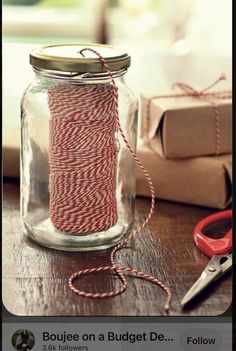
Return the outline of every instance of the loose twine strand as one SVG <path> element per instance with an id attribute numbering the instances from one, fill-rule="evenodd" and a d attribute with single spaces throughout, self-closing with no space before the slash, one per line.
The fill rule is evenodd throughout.
<path id="1" fill-rule="evenodd" d="M 108 97 L 113 99 L 113 112 L 115 116 L 115 128 L 120 134 L 130 153 L 144 174 L 149 184 L 151 195 L 151 204 L 149 212 L 147 216 L 138 227 L 134 230 L 115 247 L 112 250 L 110 256 L 111 265 L 90 268 L 81 270 L 71 275 L 69 279 L 69 286 L 72 291 L 80 296 L 91 298 L 106 298 L 116 296 L 124 292 L 127 288 L 127 279 L 125 274 L 134 276 L 146 280 L 155 284 L 162 288 L 166 292 L 165 311 L 169 311 L 172 296 L 170 288 L 165 285 L 162 281 L 157 278 L 142 271 L 128 267 L 115 263 L 116 253 L 123 248 L 127 242 L 138 235 L 146 226 L 149 222 L 153 214 L 155 205 L 155 190 L 151 178 L 129 143 L 124 133 L 120 124 L 118 108 L 118 90 L 107 61 L 96 51 L 90 48 L 84 48 L 79 52 L 83 55 L 83 51 L 89 51 L 94 53 L 99 59 L 109 76 L 111 84 L 112 90 Z M 65 204 L 59 208 L 55 208 L 55 202 L 53 196 L 59 197 L 58 192 L 61 198 L 61 190 L 66 196 L 65 183 L 63 183 L 59 172 L 62 162 L 57 161 L 62 155 L 51 146 L 49 159 L 50 161 L 50 171 L 52 174 L 50 180 L 50 186 L 53 190 L 53 195 L 51 200 L 50 213 L 50 217 L 57 227 L 64 230 L 73 230 L 73 222 L 75 218 L 75 213 L 72 213 L 72 221 L 70 224 L 70 216 L 65 217 Z M 99 293 L 89 292 L 84 291 L 74 285 L 75 280 L 89 274 L 103 272 L 109 272 L 116 273 L 120 281 L 120 287 L 112 291 Z M 54 94 L 53 88 L 49 93 L 49 105 L 54 114 L 55 119 L 61 112 L 61 102 Z M 117 211 L 115 202 L 110 206 L 113 208 L 112 220 L 107 223 L 108 227 L 116 223 L 117 219 L 115 215 Z M 110 169 L 115 169 L 116 163 L 116 158 L 117 150 L 112 149 L 112 160 Z M 52 141 L 56 129 L 54 123 L 50 129 L 50 136 Z M 70 95 L 71 91 L 68 90 L 66 97 L 69 101 L 69 103 L 73 103 L 74 97 Z M 88 232 L 92 228 L 90 227 L 88 231 L 88 222 L 83 228 L 83 221 L 78 225 Z M 66 125 L 61 125 L 61 142 L 64 142 L 63 128 L 66 128 Z M 100 99 L 97 99 L 96 92 L 91 90 L 91 94 L 95 94 L 94 97 L 99 104 Z M 58 179 L 58 175 L 62 183 L 58 184 L 55 180 L 54 173 Z M 109 179 L 115 181 L 115 175 L 111 175 Z M 105 109 L 104 117 L 109 112 L 109 109 Z M 72 157 L 72 164 L 76 163 L 76 159 Z M 86 115 L 83 121 L 88 121 Z M 65 98 L 65 91 L 63 91 L 63 98 Z M 82 103 L 87 103 L 84 98 Z M 90 137 L 87 134 L 85 140 Z M 114 144 L 114 140 L 111 140 L 111 144 Z M 77 98 L 76 104 L 80 103 Z M 113 186 L 115 190 L 115 184 L 113 181 Z M 73 179 L 72 183 L 78 180 Z M 110 132 L 115 130 L 111 128 Z M 84 133 L 86 129 L 81 130 Z M 69 221 L 69 227 L 66 225 Z M 93 120 L 97 118 L 97 114 Z M 69 211 L 71 216 L 71 208 Z M 96 228 L 97 232 L 100 229 Z M 89 88 L 92 89 L 91 85 Z"/>
<path id="2" fill-rule="evenodd" d="M 219 155 L 221 152 L 220 124 L 220 116 L 219 107 L 215 100 L 228 99 L 232 97 L 232 92 L 229 90 L 225 90 L 214 92 L 209 92 L 209 90 L 216 86 L 219 82 L 227 79 L 224 73 L 212 83 L 203 90 L 199 91 L 184 82 L 176 82 L 172 87 L 177 87 L 181 89 L 183 93 L 170 94 L 156 95 L 151 97 L 148 101 L 146 109 L 146 115 L 144 132 L 145 136 L 145 142 L 150 145 L 148 134 L 150 126 L 150 107 L 153 100 L 162 98 L 166 98 L 177 97 L 177 98 L 184 97 L 194 97 L 204 101 L 208 103 L 212 106 L 214 110 L 215 120 L 215 132 L 216 138 L 215 155 Z"/>

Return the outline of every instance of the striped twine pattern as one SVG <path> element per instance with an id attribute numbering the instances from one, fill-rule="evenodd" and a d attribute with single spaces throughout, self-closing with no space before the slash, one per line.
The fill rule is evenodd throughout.
<path id="1" fill-rule="evenodd" d="M 48 93 L 49 107 L 51 112 L 49 157 L 50 165 L 50 216 L 54 226 L 60 230 L 81 233 L 86 233 L 107 229 L 117 222 L 117 206 L 115 196 L 115 175 L 117 159 L 117 146 L 114 133 L 119 132 L 131 154 L 143 172 L 150 186 L 151 202 L 149 213 L 139 226 L 135 229 L 115 247 L 111 251 L 110 257 L 111 265 L 95 267 L 78 271 L 69 277 L 69 286 L 72 291 L 80 296 L 91 298 L 105 298 L 117 296 L 127 289 L 127 280 L 126 275 L 131 275 L 148 281 L 161 287 L 166 292 L 165 311 L 169 310 L 172 296 L 171 291 L 162 281 L 153 276 L 132 268 L 116 264 L 115 259 L 116 253 L 123 248 L 127 242 L 138 235 L 146 226 L 153 215 L 155 204 L 155 193 L 153 184 L 146 170 L 130 145 L 120 125 L 118 106 L 118 90 L 106 60 L 95 50 L 85 47 L 80 54 L 87 50 L 92 52 L 97 56 L 110 77 L 110 84 L 102 87 L 96 85 L 74 88 L 64 85 L 53 86 Z M 81 276 L 108 271 L 117 275 L 121 285 L 113 291 L 106 291 L 102 293 L 86 292 L 74 286 L 74 282 Z"/>
<path id="2" fill-rule="evenodd" d="M 48 101 L 51 114 L 49 129 L 49 136 L 50 192 L 50 217 L 53 224 L 60 231 L 84 234 L 108 229 L 117 222 L 117 207 L 115 193 L 117 150 L 115 137 L 116 127 L 116 118 L 114 112 L 114 102 L 111 95 L 111 86 L 69 86 L 64 84 L 51 87 L 48 92 Z"/>

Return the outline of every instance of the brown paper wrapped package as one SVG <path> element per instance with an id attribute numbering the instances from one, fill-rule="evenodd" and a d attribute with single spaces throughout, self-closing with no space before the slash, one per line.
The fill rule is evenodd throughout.
<path id="1" fill-rule="evenodd" d="M 150 108 L 150 119 L 147 136 L 145 132 L 146 128 L 147 108 L 148 100 L 152 97 L 141 95 L 141 138 L 148 137 L 148 141 L 151 148 L 162 157 L 167 158 L 184 158 L 208 155 L 214 155 L 216 150 L 216 130 L 214 109 L 210 104 L 195 97 L 181 97 L 159 98 L 151 101 Z M 219 108 L 220 126 L 220 154 L 232 153 L 232 133 L 231 129 L 232 121 L 232 102 L 230 98 L 226 100 L 220 100 L 216 101 Z"/>
<path id="2" fill-rule="evenodd" d="M 156 154 L 145 145 L 141 144 L 138 149 L 138 155 L 148 172 L 154 184 L 157 198 L 186 203 L 222 209 L 226 208 L 231 203 L 231 190 L 232 158 L 231 154 L 209 157 L 202 157 L 179 160 L 165 160 Z M 148 184 L 140 169 L 137 167 L 136 186 L 136 191 L 137 195 L 150 196 L 150 192 Z"/>

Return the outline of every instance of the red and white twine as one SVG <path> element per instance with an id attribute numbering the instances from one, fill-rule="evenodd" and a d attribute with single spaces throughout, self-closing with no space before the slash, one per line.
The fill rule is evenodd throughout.
<path id="1" fill-rule="evenodd" d="M 115 139 L 116 123 L 113 107 L 114 103 L 111 94 L 111 87 L 98 85 L 74 86 L 64 84 L 54 86 L 48 90 L 48 100 L 51 113 L 50 126 L 49 160 L 50 166 L 50 218 L 55 227 L 62 231 L 76 233 L 86 233 L 104 230 L 114 225 L 117 221 L 117 207 L 115 193 L 117 151 Z"/>
<path id="2" fill-rule="evenodd" d="M 110 77 L 110 84 L 102 85 L 95 84 L 80 86 L 65 84 L 59 84 L 50 88 L 48 92 L 48 98 L 51 115 L 50 124 L 50 141 L 49 152 L 50 174 L 49 188 L 50 192 L 50 217 L 55 227 L 61 231 L 86 234 L 86 233 L 104 230 L 114 225 L 117 221 L 117 206 L 115 193 L 116 183 L 117 144 L 115 137 L 116 132 L 120 133 L 129 151 L 143 172 L 150 186 L 151 198 L 151 207 L 148 215 L 137 228 L 118 245 L 112 249 L 110 256 L 111 265 L 97 267 L 81 270 L 73 274 L 69 280 L 69 288 L 78 295 L 90 298 L 106 298 L 119 295 L 127 289 L 127 280 L 126 275 L 136 276 L 160 286 L 167 294 L 164 310 L 169 311 L 172 294 L 169 287 L 155 277 L 138 270 L 114 263 L 117 251 L 121 250 L 127 242 L 141 232 L 151 219 L 155 204 L 155 194 L 152 182 L 146 170 L 130 145 L 120 125 L 118 106 L 118 90 L 107 62 L 98 52 L 90 48 L 83 48 L 81 54 L 87 50 L 98 56 L 100 61 Z M 103 271 L 109 271 L 116 274 L 120 281 L 120 287 L 113 291 L 100 293 L 82 291 L 74 286 L 74 281 L 82 276 Z"/>

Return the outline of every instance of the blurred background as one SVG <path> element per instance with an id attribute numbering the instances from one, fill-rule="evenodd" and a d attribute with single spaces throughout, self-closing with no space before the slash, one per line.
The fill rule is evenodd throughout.
<path id="1" fill-rule="evenodd" d="M 29 61 L 29 52 L 36 47 L 49 44 L 78 43 L 97 43 L 117 45 L 130 52 L 132 61 L 126 80 L 137 94 L 144 92 L 156 94 L 169 91 L 173 83 L 178 80 L 184 80 L 198 88 L 203 88 L 217 78 L 222 72 L 226 73 L 228 80 L 227 85 L 231 85 L 232 43 L 232 0 L 227 0 L 3 0 L 3 148 L 19 150 L 20 112 L 20 101 L 24 90 L 33 78 L 33 74 Z M 5 168 L 6 175 L 14 175 L 14 166 L 10 171 Z M 12 164 L 18 163 L 18 158 L 11 156 Z M 5 154 L 5 158 L 10 156 Z"/>

